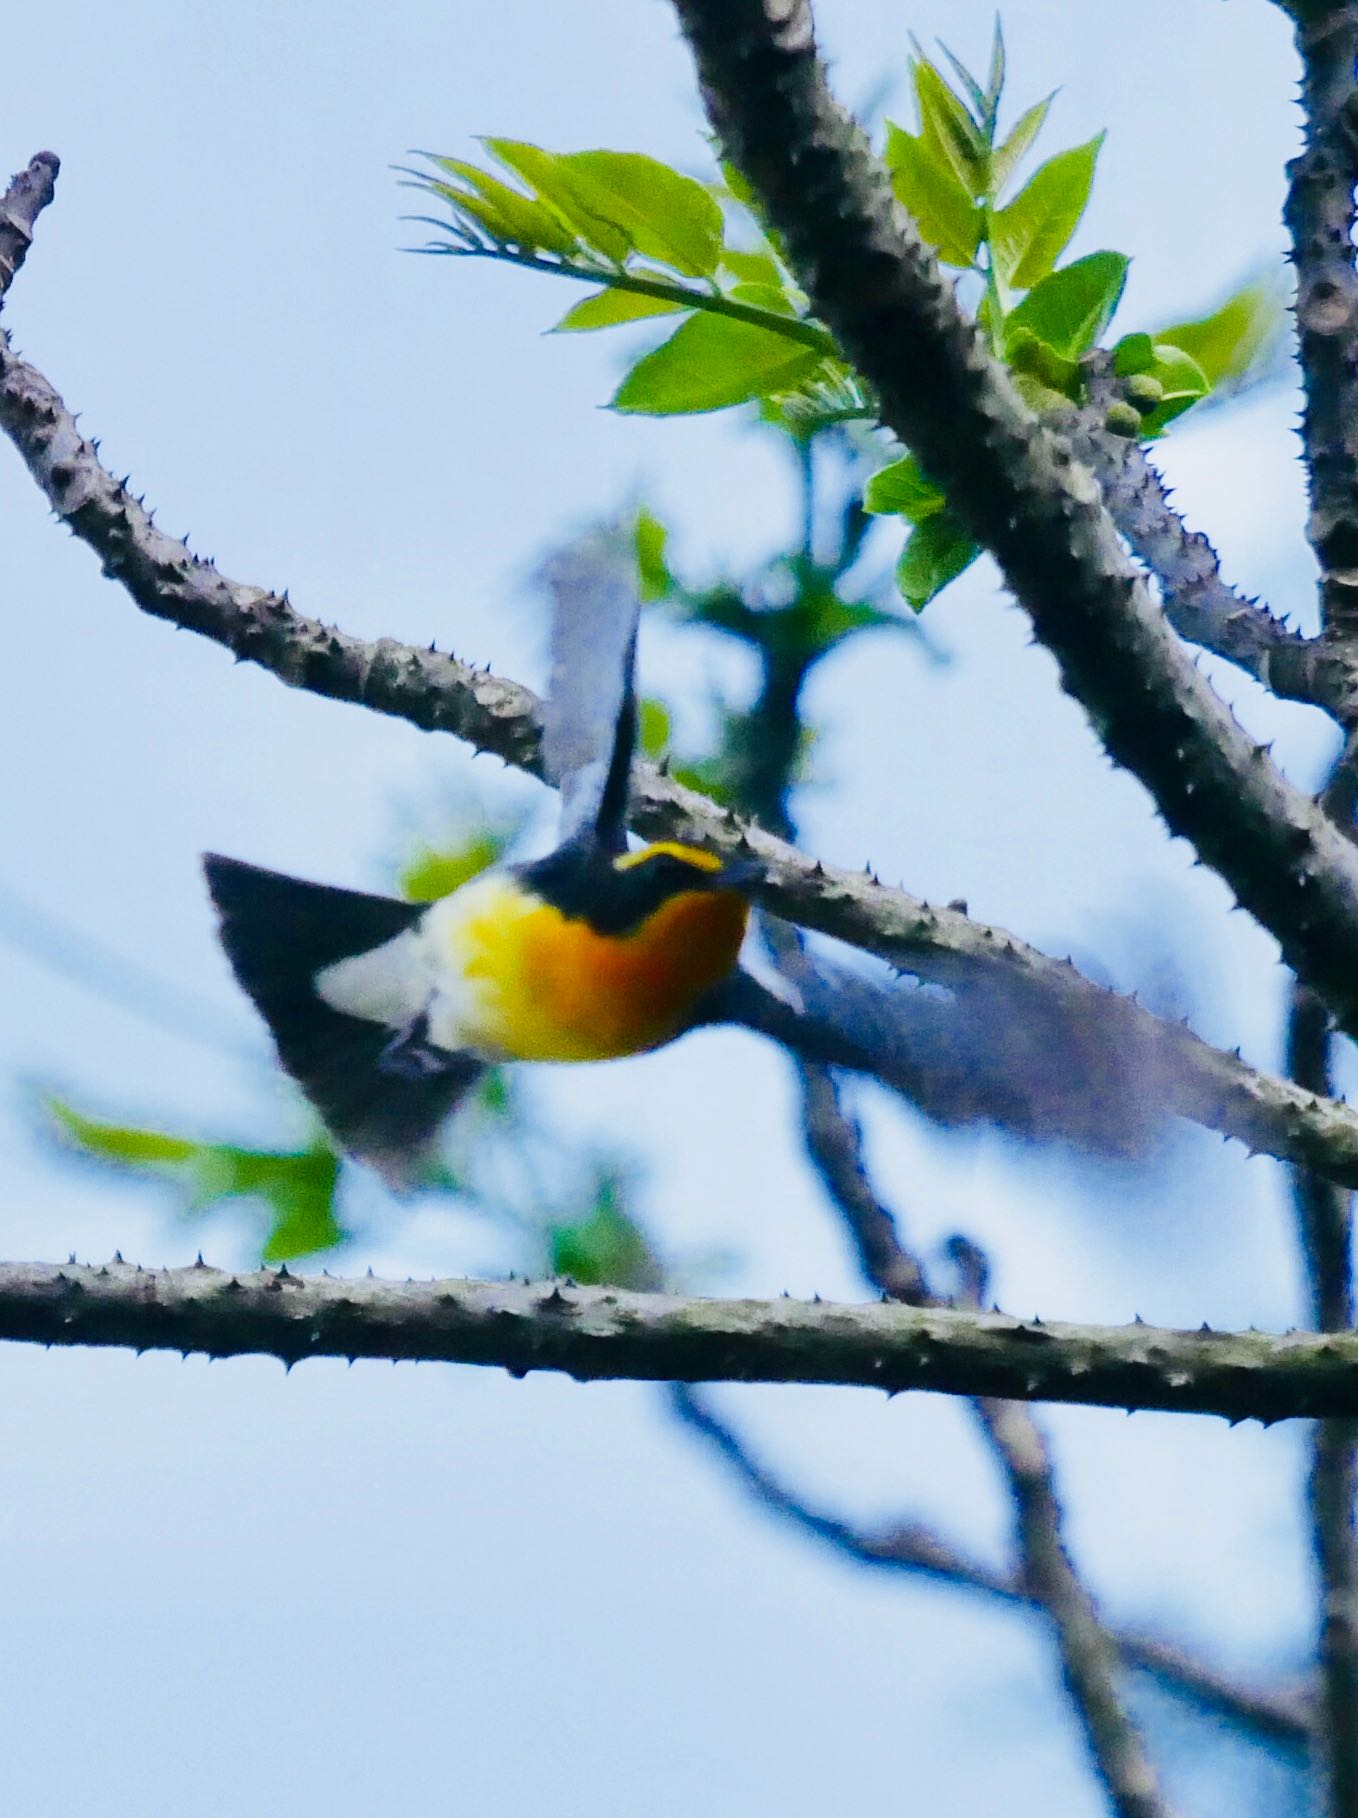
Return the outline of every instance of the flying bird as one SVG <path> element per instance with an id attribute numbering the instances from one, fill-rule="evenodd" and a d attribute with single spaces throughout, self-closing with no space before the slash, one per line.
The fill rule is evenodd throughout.
<path id="1" fill-rule="evenodd" d="M 553 602 L 551 676 L 543 723 L 543 770 L 561 794 L 557 845 L 534 862 L 495 865 L 434 904 L 415 904 L 296 879 L 214 854 L 203 861 L 226 952 L 238 980 L 270 1027 L 282 1067 L 298 1082 L 339 1145 L 399 1187 L 418 1180 L 440 1127 L 488 1066 L 508 1061 L 594 1061 L 648 1052 L 701 1025 L 736 1024 L 769 1037 L 806 1061 L 868 1073 L 944 1125 L 986 1124 L 1107 1154 L 1142 1152 L 1161 1123 L 1173 1084 L 1173 1060 L 1132 1034 L 1112 997 L 1105 1016 L 1076 1013 L 995 971 L 939 991 L 867 974 L 800 947 L 772 989 L 739 962 L 760 865 L 669 840 L 629 849 L 625 820 L 636 731 L 634 676 L 638 602 L 635 586 L 596 544 L 586 542 L 558 555 L 544 573 Z"/>
<path id="2" fill-rule="evenodd" d="M 538 861 L 493 867 L 433 904 L 419 905 L 300 880 L 219 855 L 206 855 L 205 870 L 231 968 L 271 1030 L 280 1062 L 306 1093 L 339 1145 L 399 1185 L 416 1177 L 441 1124 L 488 1066 L 506 1061 L 597 1061 L 653 1050 L 713 1015 L 699 1009 L 737 965 L 758 868 L 680 842 L 662 841 L 629 851 L 625 821 L 636 724 L 634 681 L 638 594 L 618 570 L 585 545 L 558 556 L 545 573 L 553 597 L 552 670 L 543 728 L 543 770 L 561 793 L 558 844 Z"/>

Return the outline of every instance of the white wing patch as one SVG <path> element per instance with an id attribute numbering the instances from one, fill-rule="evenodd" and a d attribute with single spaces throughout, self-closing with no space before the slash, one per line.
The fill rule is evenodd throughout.
<path id="1" fill-rule="evenodd" d="M 506 1057 L 495 1038 L 497 1026 L 495 985 L 482 963 L 483 928 L 523 913 L 528 904 L 498 871 L 489 871 L 432 905 L 415 926 L 377 947 L 324 968 L 315 975 L 314 987 L 321 1000 L 337 1011 L 399 1031 L 424 1015 L 432 1043 L 450 1052 L 467 1052 L 491 1062 Z"/>
<path id="2" fill-rule="evenodd" d="M 423 921 L 382 945 L 324 968 L 315 976 L 315 990 L 323 1002 L 341 1013 L 394 1028 L 403 1028 L 424 1010 L 436 985 L 431 953 Z"/>

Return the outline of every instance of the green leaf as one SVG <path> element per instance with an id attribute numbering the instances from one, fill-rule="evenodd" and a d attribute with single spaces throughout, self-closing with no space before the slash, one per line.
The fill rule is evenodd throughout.
<path id="1" fill-rule="evenodd" d="M 446 173 L 459 179 L 465 189 L 435 182 L 430 185 L 455 207 L 473 216 L 496 240 L 516 244 L 524 249 L 566 255 L 578 252 L 578 241 L 554 211 L 463 160 L 439 156 L 432 161 Z"/>
<path id="2" fill-rule="evenodd" d="M 1088 204 L 1098 155 L 1104 136 L 1102 132 L 1086 144 L 1058 154 L 1040 166 L 1012 202 L 992 217 L 991 242 L 999 268 L 1008 282 L 1020 290 L 1034 286 L 1051 271 L 1070 240 Z"/>
<path id="3" fill-rule="evenodd" d="M 934 65 L 920 56 L 911 65 L 922 138 L 932 148 L 937 147 L 969 200 L 981 192 L 988 148 L 984 137 L 967 109 Z"/>
<path id="4" fill-rule="evenodd" d="M 282 1185 L 268 1197 L 275 1216 L 261 1251 L 261 1260 L 266 1263 L 281 1263 L 321 1253 L 342 1243 L 348 1235 L 335 1217 L 333 1194 L 320 1187 Z"/>
<path id="5" fill-rule="evenodd" d="M 643 603 L 668 598 L 675 586 L 666 558 L 668 532 L 664 524 L 643 506 L 637 513 L 634 526 L 634 546 L 638 577 L 638 594 Z"/>
<path id="6" fill-rule="evenodd" d="M 826 358 L 801 379 L 794 389 L 760 400 L 758 410 L 764 422 L 800 440 L 830 423 L 843 423 L 853 419 L 876 420 L 880 414 L 857 375 L 838 359 Z"/>
<path id="7" fill-rule="evenodd" d="M 690 414 L 717 410 L 792 388 L 820 363 L 821 354 L 768 329 L 706 311 L 690 317 L 659 347 L 642 357 L 627 374 L 611 401 L 611 408 L 625 413 L 655 415 Z"/>
<path id="8" fill-rule="evenodd" d="M 659 760 L 670 748 L 672 732 L 672 716 L 666 703 L 655 697 L 643 697 L 638 704 L 638 745 L 643 754 L 653 760 Z"/>
<path id="9" fill-rule="evenodd" d="M 1148 438 L 1157 436 L 1176 418 L 1209 392 L 1211 387 L 1206 376 L 1193 358 L 1181 349 L 1169 343 L 1155 341 L 1153 345 L 1155 359 L 1148 372 L 1162 385 L 1163 396 L 1161 402 L 1142 419 L 1142 435 Z"/>
<path id="10" fill-rule="evenodd" d="M 640 1290 L 656 1289 L 661 1283 L 661 1268 L 643 1233 L 620 1207 L 618 1184 L 608 1175 L 600 1181 L 595 1205 L 586 1219 L 555 1225 L 547 1232 L 551 1272 L 585 1285 L 607 1285 Z"/>
<path id="11" fill-rule="evenodd" d="M 948 263 L 966 270 L 972 265 L 981 234 L 983 215 L 958 179 L 952 167 L 930 143 L 888 122 L 885 154 L 895 194 L 915 223 L 922 237 Z"/>
<path id="12" fill-rule="evenodd" d="M 783 286 L 752 282 L 741 282 L 733 286 L 729 293 L 732 300 L 751 305 L 776 315 L 796 317 L 799 313 L 793 298 Z"/>
<path id="13" fill-rule="evenodd" d="M 896 570 L 897 585 L 908 604 L 918 613 L 951 582 L 968 568 L 980 552 L 957 519 L 947 510 L 929 516 L 911 531 Z"/>
<path id="14" fill-rule="evenodd" d="M 520 178 L 557 217 L 565 229 L 617 264 L 622 262 L 635 245 L 629 233 L 598 208 L 598 186 L 583 179 L 569 168 L 566 159 L 529 143 L 495 137 L 481 141 L 494 158 Z"/>
<path id="15" fill-rule="evenodd" d="M 1069 360 L 1077 359 L 1096 344 L 1109 325 L 1123 293 L 1129 259 L 1118 252 L 1094 252 L 1050 274 L 1035 285 L 1009 315 L 1006 322 L 1006 341 L 1018 330 L 1026 330 L 1047 347 Z"/>
<path id="16" fill-rule="evenodd" d="M 675 313 L 688 307 L 681 299 L 656 297 L 618 288 L 610 287 L 590 294 L 566 312 L 550 332 L 556 333 L 591 331 L 656 316 Z"/>
<path id="17" fill-rule="evenodd" d="M 1275 285 L 1267 280 L 1244 286 L 1208 315 L 1153 331 L 1155 342 L 1172 344 L 1191 356 L 1212 387 L 1242 380 L 1279 337 L 1286 313 Z"/>
<path id="18" fill-rule="evenodd" d="M 900 515 L 916 525 L 943 510 L 946 504 L 945 495 L 927 480 L 913 456 L 907 456 L 877 471 L 867 481 L 863 496 L 864 510 L 877 515 Z"/>
<path id="19" fill-rule="evenodd" d="M 598 150 L 561 154 L 556 163 L 574 182 L 577 192 L 595 213 L 624 230 L 636 251 L 688 276 L 709 277 L 716 270 L 722 251 L 723 219 L 718 204 L 703 184 L 644 154 Z"/>
<path id="20" fill-rule="evenodd" d="M 721 160 L 720 169 L 723 183 L 733 200 L 758 220 L 761 206 L 759 197 L 734 160 Z"/>
<path id="21" fill-rule="evenodd" d="M 458 845 L 445 848 L 422 846 L 398 873 L 397 887 L 403 899 L 413 902 L 431 902 L 446 896 L 496 862 L 501 856 L 505 842 L 495 831 L 486 830 Z"/>
<path id="22" fill-rule="evenodd" d="M 984 130 L 989 108 L 989 98 L 971 72 L 941 39 L 938 44 L 966 93 L 976 120 Z"/>
<path id="23" fill-rule="evenodd" d="M 428 216 L 419 218 L 457 237 L 463 237 L 480 247 L 486 238 L 497 245 L 520 244 L 513 221 L 501 212 L 487 199 L 432 179 L 428 185 L 430 191 L 448 203 L 454 214 L 454 219 L 450 224 Z"/>
<path id="24" fill-rule="evenodd" d="M 780 262 L 769 252 L 726 248 L 722 255 L 722 269 L 738 282 L 761 284 L 787 291 L 789 282 Z"/>
<path id="25" fill-rule="evenodd" d="M 1058 353 L 1024 326 L 1007 326 L 1005 342 L 1006 356 L 1013 372 L 1035 381 L 1049 393 L 1053 392 L 1075 401 L 1081 396 L 1080 368 L 1077 361 Z M 1042 399 L 1040 394 L 1036 397 L 1029 396 L 1029 400 L 1039 411 L 1048 407 L 1051 399 Z"/>
<path id="26" fill-rule="evenodd" d="M 54 1098 L 47 1106 L 67 1138 L 92 1157 L 135 1172 L 148 1172 L 178 1187 L 188 1212 L 200 1213 L 232 1198 L 258 1199 L 270 1210 L 270 1226 L 261 1251 L 263 1261 L 282 1262 L 333 1247 L 346 1236 L 335 1215 L 334 1200 L 340 1169 L 339 1159 L 327 1143 L 319 1142 L 301 1151 L 270 1151 L 182 1138 L 87 1117 Z"/>
<path id="27" fill-rule="evenodd" d="M 1042 129 L 1054 98 L 1054 94 L 1033 105 L 1022 114 L 1005 139 L 992 155 L 991 168 L 992 193 L 996 196 L 1000 194 Z"/>
<path id="28" fill-rule="evenodd" d="M 992 137 L 1000 103 L 1003 94 L 1006 71 L 1006 52 L 1000 17 L 997 12 L 995 19 L 986 98 L 987 126 Z"/>
<path id="29" fill-rule="evenodd" d="M 822 655 L 835 647 L 849 636 L 862 631 L 880 629 L 899 631 L 904 623 L 898 615 L 885 612 L 865 601 L 858 600 L 846 601 L 831 589 L 826 588 L 806 597 L 800 604 L 802 644 L 806 652 Z"/>
<path id="30" fill-rule="evenodd" d="M 1113 348 L 1114 372 L 1122 378 L 1150 371 L 1154 365 L 1155 355 L 1154 345 L 1150 336 L 1142 331 L 1122 336 Z"/>
<path id="31" fill-rule="evenodd" d="M 152 1166 L 180 1166 L 191 1160 L 202 1146 L 199 1142 L 157 1131 L 93 1119 L 80 1113 L 68 1104 L 54 1097 L 45 1100 L 45 1107 L 67 1139 L 92 1156 L 131 1167 Z"/>

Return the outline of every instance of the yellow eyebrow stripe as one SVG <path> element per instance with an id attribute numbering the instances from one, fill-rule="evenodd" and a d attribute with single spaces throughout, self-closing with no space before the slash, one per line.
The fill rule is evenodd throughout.
<path id="1" fill-rule="evenodd" d="M 666 842 L 651 843 L 637 851 L 627 853 L 614 860 L 614 869 L 620 871 L 634 868 L 659 855 L 671 856 L 701 871 L 712 873 L 720 871 L 723 867 L 722 859 L 715 854 L 677 842 Z"/>

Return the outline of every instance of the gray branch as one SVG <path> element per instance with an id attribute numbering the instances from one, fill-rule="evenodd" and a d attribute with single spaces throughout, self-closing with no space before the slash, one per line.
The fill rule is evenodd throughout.
<path id="1" fill-rule="evenodd" d="M 1116 1818 L 1168 1818 L 1169 1809 L 1163 1801 L 1141 1737 L 1118 1694 L 1118 1649 L 1114 1638 L 1101 1621 L 1090 1593 L 1077 1573 L 1065 1545 L 1062 1512 L 1047 1444 L 1028 1409 L 1013 1401 L 982 1398 L 975 1403 L 977 1415 L 1001 1463 L 1014 1507 L 1015 1528 L 1025 1590 L 1050 1615 L 1057 1638 L 1064 1684 L 1083 1727 L 1091 1760 Z"/>
<path id="2" fill-rule="evenodd" d="M 972 1401 L 973 1412 L 1002 1473 L 1013 1509 L 1015 1542 L 1022 1583 L 1029 1597 L 1049 1618 L 1057 1644 L 1065 1686 L 1083 1732 L 1093 1767 L 1117 1818 L 1168 1818 L 1142 1738 L 1119 1695 L 1119 1650 L 1065 1548 L 1063 1514 L 1048 1446 L 1030 1409 L 1015 1401 L 980 1396 Z M 859 1128 L 841 1105 L 834 1079 L 819 1069 L 801 1067 L 803 1132 L 809 1155 L 853 1237 L 865 1275 L 885 1296 L 913 1306 L 940 1306 L 919 1259 L 900 1236 L 892 1213 L 878 1200 L 864 1166 Z M 981 1298 L 988 1270 L 981 1253 L 966 1240 L 955 1240 L 956 1253 L 966 1269 L 970 1301 Z"/>
<path id="3" fill-rule="evenodd" d="M 154 1271 L 115 1262 L 106 1266 L 0 1263 L 0 1340 L 201 1352 L 210 1356 L 271 1355 L 290 1365 L 311 1356 L 450 1362 L 560 1372 L 582 1380 L 792 1382 L 939 1393 L 1219 1415 L 1233 1421 L 1358 1415 L 1358 1334 L 1180 1331 L 1137 1324 L 1119 1327 L 1064 1324 L 956 1308 L 704 1299 L 550 1283 L 445 1280 L 425 1283 L 297 1277 L 286 1272 L 231 1275 L 203 1266 Z"/>
<path id="4" fill-rule="evenodd" d="M 1358 1497 L 1358 1421 L 1336 1419 L 1317 1422 L 1312 1432 L 1307 1490 L 1319 1602 L 1320 1749 L 1332 1818 L 1353 1818 L 1358 1812 L 1358 1534 L 1355 1530 L 1355 1501 Z M 1322 1331 L 1350 1331 L 1356 1323 L 1352 1266 L 1353 1194 L 1302 1170 L 1292 1170 L 1292 1186 L 1312 1323 Z M 1288 1071 L 1301 1083 L 1321 1092 L 1330 1090 L 1332 1034 L 1325 1010 L 1305 987 L 1294 985 L 1288 1013 Z M 1352 838 L 1358 786 L 1353 763 L 1355 738 L 1351 738 L 1319 799 Z"/>
<path id="5" fill-rule="evenodd" d="M 1343 1026 L 1358 1032 L 1358 857 L 1305 794 L 1292 787 L 1214 693 L 1179 642 L 1121 544 L 1094 479 L 1024 405 L 894 199 L 886 173 L 827 86 L 807 0 L 675 0 L 680 22 L 695 55 L 708 112 L 725 148 L 757 192 L 818 315 L 881 398 L 882 418 L 916 454 L 975 537 L 992 551 L 1015 597 L 1060 665 L 1064 687 L 1081 703 L 1111 756 L 1144 783 L 1170 831 L 1189 840 L 1281 946 L 1288 963 L 1323 996 Z"/>
<path id="6" fill-rule="evenodd" d="M 1355 186 L 1358 181 L 1358 135 L 1355 131 L 1355 63 L 1358 58 L 1358 5 L 1351 0 L 1292 0 L 1296 41 L 1302 64 L 1302 103 L 1306 125 L 1305 149 L 1288 167 L 1289 189 L 1284 215 L 1291 238 L 1297 285 L 1295 308 L 1305 400 L 1302 427 L 1311 504 L 1307 533 L 1320 567 L 1322 618 L 1327 632 L 1351 638 L 1358 629 L 1358 285 L 1354 262 Z"/>
<path id="7" fill-rule="evenodd" d="M 1347 642 L 1306 637 L 1286 625 L 1259 601 L 1241 594 L 1223 579 L 1218 552 L 1201 532 L 1191 530 L 1171 503 L 1168 488 L 1139 443 L 1103 427 L 1108 406 L 1121 396 L 1106 357 L 1086 362 L 1087 406 L 1062 413 L 1054 419 L 1075 453 L 1098 477 L 1111 517 L 1136 556 L 1156 579 L 1166 617 L 1180 636 L 1234 663 L 1279 697 L 1320 706 L 1342 723 L 1351 720 L 1358 709 L 1358 655 Z"/>
<path id="8" fill-rule="evenodd" d="M 703 1396 L 680 1385 L 671 1392 L 679 1418 L 713 1447 L 764 1508 L 859 1565 L 954 1586 L 1021 1608 L 1039 1608 L 1020 1575 L 1002 1569 L 962 1549 L 919 1521 L 897 1521 L 868 1533 L 806 1502 L 763 1462 Z M 1257 1686 L 1236 1680 L 1162 1637 L 1134 1628 L 1113 1626 L 1108 1631 L 1125 1665 L 1145 1672 L 1206 1715 L 1220 1719 L 1245 1734 L 1304 1758 L 1313 1741 L 1312 1709 L 1303 1692 Z"/>
<path id="9" fill-rule="evenodd" d="M 15 275 L 22 265 L 32 242 L 36 219 L 52 200 L 60 163 L 55 153 L 44 151 L 35 155 L 24 170 L 14 176 L 0 201 L 0 301 L 4 296 Z"/>
<path id="10" fill-rule="evenodd" d="M 1266 1152 L 1358 1186 L 1358 1114 L 1269 1076 L 1081 977 L 1069 963 L 1053 960 L 1006 933 L 883 884 L 873 874 L 826 867 L 774 836 L 741 821 L 652 767 L 640 765 L 635 778 L 632 823 L 647 837 L 684 837 L 729 853 L 755 854 L 767 871 L 760 899 L 774 914 L 876 954 L 900 968 L 945 984 L 962 983 L 980 973 L 999 974 L 1077 1026 L 1106 1031 L 1105 1051 L 1140 1055 L 1167 1109 Z M 100 463 L 97 452 L 44 377 L 0 345 L 0 420 L 50 503 L 145 612 L 203 635 L 288 684 L 398 717 L 422 729 L 447 732 L 534 774 L 539 773 L 539 703 L 531 691 L 444 654 L 383 639 L 368 643 L 299 613 L 284 594 L 233 580 L 155 526 L 147 509 Z"/>
<path id="11" fill-rule="evenodd" d="M 691 839 L 728 854 L 754 854 L 766 869 L 761 901 L 776 916 L 847 942 L 934 982 L 962 985 L 980 975 L 998 976 L 1062 1018 L 1066 1027 L 1100 1033 L 1090 1049 L 1141 1057 L 1117 1082 L 1120 1093 L 1136 1071 L 1162 1095 L 1166 1110 L 1345 1184 L 1358 1186 L 1358 1114 L 1268 1075 L 1083 978 L 1070 964 L 1044 955 L 1005 931 L 885 885 L 874 874 L 830 868 L 685 788 L 652 766 L 636 767 L 631 822 L 643 836 Z M 539 702 L 528 689 L 445 655 L 384 638 L 368 643 L 296 611 L 285 594 L 233 580 L 156 526 L 142 502 L 100 463 L 97 444 L 84 436 L 51 383 L 9 349 L 0 333 L 0 421 L 52 508 L 146 613 L 204 636 L 294 687 L 398 717 L 423 730 L 448 732 L 533 774 L 539 774 Z"/>

